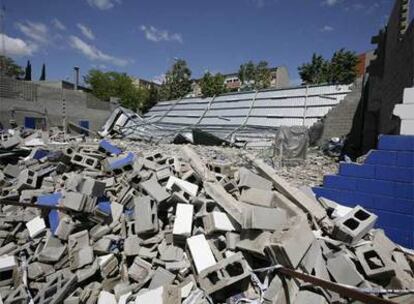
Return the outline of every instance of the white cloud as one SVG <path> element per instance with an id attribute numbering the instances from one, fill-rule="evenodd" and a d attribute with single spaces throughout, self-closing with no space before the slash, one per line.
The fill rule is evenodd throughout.
<path id="1" fill-rule="evenodd" d="M 6 35 L 2 34 L 0 34 L 0 41 L 4 41 L 5 45 L 5 49 L 6 55 L 19 56 L 30 56 L 35 52 L 37 51 L 37 46 L 34 44 L 28 43 L 21 39 L 17 38 L 10 37 Z"/>
<path id="2" fill-rule="evenodd" d="M 52 25 L 57 29 L 62 31 L 66 30 L 66 27 L 59 19 L 55 18 L 52 21 Z"/>
<path id="3" fill-rule="evenodd" d="M 334 28 L 332 26 L 326 25 L 324 26 L 319 30 L 322 32 L 330 32 L 334 31 Z"/>
<path id="4" fill-rule="evenodd" d="M 88 4 L 93 7 L 97 8 L 101 10 L 108 10 L 113 8 L 116 4 L 120 4 L 121 2 L 121 0 L 87 0 Z"/>
<path id="5" fill-rule="evenodd" d="M 49 31 L 46 25 L 42 23 L 38 22 L 35 22 L 27 21 L 25 22 L 20 22 L 16 23 L 17 28 L 25 35 L 29 38 L 36 42 L 43 44 L 47 44 L 49 37 Z"/>
<path id="6" fill-rule="evenodd" d="M 156 42 L 165 41 L 173 41 L 181 43 L 183 43 L 183 39 L 181 34 L 177 33 L 170 33 L 170 32 L 166 30 L 162 30 L 158 29 L 153 26 L 149 26 L 141 25 L 140 29 L 145 33 L 145 36 L 148 40 Z"/>
<path id="7" fill-rule="evenodd" d="M 87 38 L 94 41 L 95 37 L 91 29 L 84 25 L 80 23 L 78 23 L 77 26 L 81 31 L 83 35 Z"/>
<path id="8" fill-rule="evenodd" d="M 85 56 L 91 60 L 95 61 L 99 61 L 109 63 L 118 66 L 126 66 L 129 62 L 128 60 L 112 56 L 101 51 L 94 46 L 89 44 L 76 36 L 70 36 L 69 38 L 71 47 L 77 50 Z"/>
<path id="9" fill-rule="evenodd" d="M 324 5 L 329 6 L 331 7 L 336 5 L 340 3 L 341 2 L 343 1 L 341 0 L 325 0 L 321 3 Z"/>

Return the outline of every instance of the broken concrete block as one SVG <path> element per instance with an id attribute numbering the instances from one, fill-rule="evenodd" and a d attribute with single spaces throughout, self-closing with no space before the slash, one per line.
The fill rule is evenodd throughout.
<path id="1" fill-rule="evenodd" d="M 38 261 L 48 263 L 53 262 L 58 262 L 62 257 L 66 250 L 66 245 L 62 243 L 59 239 L 53 236 L 52 234 L 48 233 L 47 238 L 46 236 L 46 241 L 38 255 Z"/>
<path id="2" fill-rule="evenodd" d="M 287 212 L 282 209 L 270 208 L 255 206 L 255 207 L 244 210 L 243 219 L 243 229 L 255 229 L 272 231 L 282 229 L 287 225 L 288 221 Z"/>
<path id="3" fill-rule="evenodd" d="M 135 156 L 132 152 L 128 152 L 125 156 L 125 154 L 114 157 L 107 158 L 102 162 L 104 170 L 107 172 L 111 172 L 116 175 L 118 175 L 122 173 L 127 171 L 131 171 L 133 168 L 133 164 L 135 160 Z"/>
<path id="4" fill-rule="evenodd" d="M 166 191 L 158 182 L 155 178 L 152 178 L 148 180 L 140 183 L 140 186 L 146 194 L 150 195 L 157 203 L 161 203 L 167 200 L 170 196 Z"/>
<path id="5" fill-rule="evenodd" d="M 154 272 L 152 269 L 152 265 L 139 257 L 136 257 L 128 270 L 128 276 L 133 280 L 139 284 L 139 286 L 143 286 L 145 284 L 152 278 Z"/>
<path id="6" fill-rule="evenodd" d="M 203 270 L 216 264 L 216 261 L 214 257 L 210 247 L 204 235 L 197 235 L 191 237 L 187 239 L 187 244 L 191 257 L 196 269 L 197 273 L 199 273 Z"/>
<path id="7" fill-rule="evenodd" d="M 273 304 L 296 303 L 295 299 L 299 291 L 299 287 L 295 280 L 291 278 L 287 277 L 279 277 L 277 274 L 272 280 L 269 285 L 268 289 L 265 291 L 263 296 L 264 304 Z"/>
<path id="8" fill-rule="evenodd" d="M 135 300 L 135 304 L 149 303 L 154 304 L 164 304 L 164 288 L 165 287 L 161 286 L 160 287 L 153 289 L 151 289 L 140 294 L 138 294 Z"/>
<path id="9" fill-rule="evenodd" d="M 356 206 L 353 210 L 344 217 L 339 219 L 335 224 L 333 235 L 338 239 L 348 243 L 354 244 L 367 234 L 369 230 L 373 228 L 377 220 L 377 216 L 367 211 L 360 206 Z"/>
<path id="10" fill-rule="evenodd" d="M 385 256 L 382 251 L 372 246 L 367 245 L 356 247 L 355 253 L 362 267 L 364 272 L 367 277 L 373 280 L 386 280 L 390 278 L 396 274 L 393 268 L 392 262 L 389 257 Z"/>
<path id="11" fill-rule="evenodd" d="M 236 230 L 233 224 L 230 220 L 226 213 L 217 211 L 213 211 L 213 212 L 207 214 L 203 219 L 204 228 L 205 228 L 208 234 L 216 232 L 225 232 L 234 231 Z"/>
<path id="12" fill-rule="evenodd" d="M 281 231 L 277 231 L 272 235 L 270 244 L 266 248 L 271 258 L 275 263 L 279 263 L 287 267 L 291 267 L 296 268 L 299 264 L 303 257 L 314 241 L 315 237 L 307 222 L 307 220 L 303 218 L 298 218 L 298 221 L 292 222 L 290 226 Z"/>
<path id="13" fill-rule="evenodd" d="M 364 279 L 360 273 L 357 270 L 354 264 L 348 256 L 343 252 L 339 252 L 327 260 L 327 268 L 329 272 L 332 276 L 336 282 L 353 286 L 358 286 Z"/>
<path id="14" fill-rule="evenodd" d="M 204 269 L 198 275 L 197 279 L 202 289 L 209 294 L 211 294 L 217 291 L 233 284 L 245 278 L 250 276 L 250 271 L 249 267 L 247 263 L 244 259 L 241 253 L 237 253 L 229 257 L 218 262 L 214 265 Z"/>
<path id="15" fill-rule="evenodd" d="M 91 170 L 96 170 L 100 169 L 100 164 L 99 160 L 93 157 L 87 156 L 88 155 L 83 155 L 79 153 L 73 153 L 72 157 L 71 158 L 71 163 Z"/>
<path id="16" fill-rule="evenodd" d="M 239 179 L 238 186 L 241 188 L 254 188 L 264 190 L 271 190 L 272 188 L 272 182 L 258 175 L 243 167 L 242 166 L 239 170 Z"/>
<path id="17" fill-rule="evenodd" d="M 31 170 L 27 169 L 26 169 L 22 171 L 21 171 L 18 177 L 17 183 L 15 187 L 18 191 L 21 191 L 27 189 L 35 189 L 37 186 L 37 182 L 38 178 L 37 173 Z"/>
<path id="18" fill-rule="evenodd" d="M 0 287 L 3 286 L 11 285 L 17 278 L 18 272 L 18 266 L 19 266 L 15 257 L 6 255 L 0 257 Z"/>
<path id="19" fill-rule="evenodd" d="M 99 297 L 97 303 L 98 304 L 118 304 L 116 300 L 115 295 L 106 291 L 102 290 L 99 295 Z"/>
<path id="20" fill-rule="evenodd" d="M 248 188 L 243 190 L 240 199 L 242 201 L 249 204 L 265 207 L 274 207 L 274 201 L 275 197 L 273 191 L 254 188 Z"/>
<path id="21" fill-rule="evenodd" d="M 135 256 L 139 254 L 140 249 L 139 240 L 141 240 L 137 237 L 139 236 L 133 235 L 126 238 L 124 244 L 124 254 L 127 256 Z"/>
<path id="22" fill-rule="evenodd" d="M 98 150 L 109 155 L 118 155 L 122 153 L 122 150 L 106 140 L 102 140 L 99 142 L 99 146 Z"/>
<path id="23" fill-rule="evenodd" d="M 181 204 L 177 204 L 176 209 L 176 214 L 173 229 L 173 236 L 179 241 L 183 241 L 187 237 L 191 235 L 193 219 L 193 213 L 194 207 L 193 205 Z"/>
<path id="24" fill-rule="evenodd" d="M 138 197 L 134 198 L 135 228 L 135 233 L 139 235 L 141 234 L 154 233 L 158 231 L 158 226 L 157 205 L 150 197 L 146 196 L 144 197 Z"/>
<path id="25" fill-rule="evenodd" d="M 184 180 L 178 178 L 174 176 L 170 176 L 167 183 L 166 188 L 166 189 L 171 191 L 174 184 L 176 184 L 182 189 L 183 189 L 192 196 L 194 197 L 197 195 L 198 191 L 198 187 L 197 185 Z"/>
<path id="26" fill-rule="evenodd" d="M 87 195 L 96 197 L 100 197 L 104 196 L 104 192 L 106 185 L 105 183 L 91 178 L 83 178 L 78 185 L 77 188 L 79 192 Z"/>
<path id="27" fill-rule="evenodd" d="M 155 289 L 161 286 L 163 286 L 171 284 L 174 280 L 176 276 L 170 272 L 161 267 L 158 267 L 155 271 L 152 277 L 151 282 L 148 288 L 151 289 Z"/>
<path id="28" fill-rule="evenodd" d="M 4 149 L 11 149 L 17 146 L 21 143 L 21 137 L 17 135 L 12 135 L 14 136 L 8 136 L 7 139 L 2 140 L 1 143 L 1 147 Z"/>
<path id="29" fill-rule="evenodd" d="M 75 211 L 82 211 L 84 208 L 86 204 L 87 198 L 84 194 L 76 192 L 64 192 L 61 202 L 61 206 L 64 207 L 71 209 Z"/>
<path id="30" fill-rule="evenodd" d="M 316 293 L 305 290 L 301 290 L 297 295 L 294 303 L 297 304 L 328 304 L 328 302 L 325 297 Z"/>
<path id="31" fill-rule="evenodd" d="M 114 254 L 107 254 L 109 255 L 100 256 L 98 259 L 98 264 L 103 278 L 108 278 L 114 276 L 118 271 L 118 261 Z"/>
<path id="32" fill-rule="evenodd" d="M 46 226 L 44 220 L 39 216 L 26 223 L 26 226 L 29 232 L 30 237 L 33 238 L 37 237 L 39 235 L 45 231 L 46 231 Z"/>

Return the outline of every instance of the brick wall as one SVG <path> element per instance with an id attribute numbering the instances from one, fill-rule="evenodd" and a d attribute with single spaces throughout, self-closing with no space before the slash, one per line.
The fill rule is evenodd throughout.
<path id="1" fill-rule="evenodd" d="M 360 205 L 378 215 L 377 227 L 383 228 L 389 237 L 403 246 L 414 248 L 414 136 L 397 136 L 385 135 L 380 137 L 377 150 L 371 150 L 363 164 L 347 163 L 341 163 L 338 175 L 325 175 L 323 187 L 314 187 L 315 194 L 332 200 L 350 207 Z"/>

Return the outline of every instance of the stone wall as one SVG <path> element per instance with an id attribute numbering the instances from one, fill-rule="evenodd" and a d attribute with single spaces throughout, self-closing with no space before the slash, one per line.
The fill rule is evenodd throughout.
<path id="1" fill-rule="evenodd" d="M 64 112 L 66 112 L 67 120 L 79 126 L 79 121 L 88 121 L 90 130 L 99 130 L 109 116 L 112 111 L 113 107 L 109 102 L 104 102 L 99 100 L 92 95 L 84 92 L 64 89 L 60 89 L 37 85 L 26 83 L 24 84 L 25 88 L 29 93 L 22 94 L 22 84 L 18 81 L 13 80 L 5 86 L 3 81 L 3 85 L 0 89 L 0 121 L 5 128 L 10 127 L 10 120 L 14 118 L 17 124 L 23 126 L 25 122 L 26 117 L 38 118 L 40 119 L 46 117 L 49 126 L 63 126 Z"/>

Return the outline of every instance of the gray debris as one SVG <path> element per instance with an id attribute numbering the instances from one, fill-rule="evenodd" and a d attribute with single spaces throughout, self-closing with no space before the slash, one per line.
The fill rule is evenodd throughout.
<path id="1" fill-rule="evenodd" d="M 391 242 L 382 231 L 373 229 L 377 217 L 358 206 L 348 214 L 331 219 L 329 211 L 336 203 L 322 204 L 289 183 L 270 166 L 250 155 L 247 161 L 233 155 L 223 159 L 216 147 L 199 154 L 188 146 L 165 149 L 155 146 L 137 153 L 125 152 L 106 141 L 103 148 L 95 143 L 84 144 L 74 142 L 64 145 L 51 145 L 44 148 L 34 148 L 27 158 L 17 158 L 16 164 L 0 163 L 0 303 L 51 303 L 84 304 L 107 303 L 185 303 L 189 304 L 234 303 L 240 299 L 254 303 L 345 303 L 341 296 L 321 287 L 305 285 L 301 281 L 277 274 L 277 270 L 258 273 L 254 270 L 271 265 L 280 265 L 315 276 L 324 280 L 364 288 L 414 288 L 413 267 L 414 259 L 410 252 Z M 11 138 L 1 143 L 3 148 L 11 150 L 23 141 Z"/>

